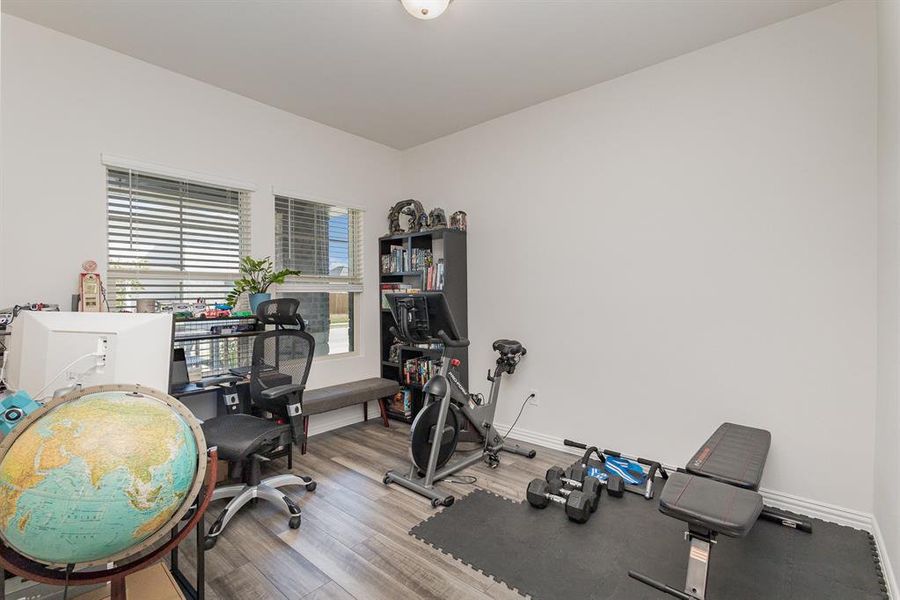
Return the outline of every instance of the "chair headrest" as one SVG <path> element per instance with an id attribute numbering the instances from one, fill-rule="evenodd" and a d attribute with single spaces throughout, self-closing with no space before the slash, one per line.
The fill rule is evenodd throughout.
<path id="1" fill-rule="evenodd" d="M 256 311 L 256 316 L 261 323 L 279 326 L 299 326 L 304 329 L 304 323 L 302 317 L 298 312 L 299 304 L 299 300 L 292 298 L 280 298 L 263 301 L 259 304 Z"/>

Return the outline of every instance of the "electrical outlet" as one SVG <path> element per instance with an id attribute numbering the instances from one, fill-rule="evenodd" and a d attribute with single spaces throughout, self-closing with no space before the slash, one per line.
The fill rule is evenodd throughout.
<path id="1" fill-rule="evenodd" d="M 536 389 L 531 389 L 530 393 L 531 397 L 529 400 L 529 405 L 534 406 L 539 406 L 540 402 L 540 395 Z"/>

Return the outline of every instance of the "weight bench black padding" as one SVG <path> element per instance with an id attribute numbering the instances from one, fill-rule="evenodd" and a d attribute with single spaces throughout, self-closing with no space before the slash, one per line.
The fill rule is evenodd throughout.
<path id="1" fill-rule="evenodd" d="M 684 468 L 687 473 L 714 480 L 732 486 L 754 491 L 759 489 L 771 441 L 771 433 L 765 430 L 726 422 L 719 426 L 716 430 L 694 455 Z M 807 520 L 799 520 L 794 516 L 772 507 L 764 506 L 759 517 L 791 527 L 811 534 L 811 523 Z"/>
<path id="2" fill-rule="evenodd" d="M 752 529 L 763 509 L 762 496 L 756 491 L 695 475 L 680 472 L 671 474 L 660 498 L 659 512 L 687 523 L 689 528 L 686 536 L 690 543 L 689 557 L 684 589 L 680 590 L 635 571 L 629 571 L 629 576 L 653 588 L 682 600 L 705 600 L 708 581 L 708 573 L 711 550 L 718 534 L 736 538 L 745 537 Z M 724 467 L 732 467 L 741 461 L 736 460 L 728 464 L 723 462 Z"/>
<path id="3" fill-rule="evenodd" d="M 686 471 L 692 474 L 710 478 L 730 485 L 752 490 L 758 490 L 771 443 L 771 434 L 765 430 L 729 423 L 723 423 L 695 454 L 687 464 Z"/>
<path id="4" fill-rule="evenodd" d="M 398 381 L 377 377 L 367 379 L 330 386 L 306 391 L 303 396 L 303 423 L 304 433 L 308 435 L 308 424 L 309 416 L 360 404 L 363 405 L 364 420 L 368 420 L 368 401 L 378 400 L 381 418 L 385 427 L 389 427 L 386 402 L 400 390 Z M 305 440 L 301 447 L 301 453 L 305 454 L 307 450 L 307 444 Z"/>
<path id="5" fill-rule="evenodd" d="M 685 588 L 681 591 L 635 571 L 628 571 L 631 577 L 672 596 L 685 600 L 705 600 L 710 552 L 718 534 L 739 538 L 746 536 L 758 519 L 762 518 L 810 533 L 812 528 L 811 522 L 771 507 L 765 507 L 758 491 L 771 442 L 771 434 L 766 430 L 730 423 L 723 423 L 693 456 L 683 472 L 671 474 L 660 501 L 660 512 L 689 524 L 686 536 L 691 542 Z"/>
<path id="6" fill-rule="evenodd" d="M 709 479 L 682 473 L 672 473 L 661 497 L 659 510 L 664 514 L 688 523 L 692 527 L 738 538 L 746 536 L 756 522 L 763 507 L 762 498 L 757 492 L 725 484 Z"/>

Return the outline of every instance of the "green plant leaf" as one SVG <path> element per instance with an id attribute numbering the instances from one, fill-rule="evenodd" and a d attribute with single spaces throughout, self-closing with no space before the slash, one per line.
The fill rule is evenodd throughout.
<path id="1" fill-rule="evenodd" d="M 240 261 L 240 272 L 242 277 L 234 282 L 234 287 L 226 301 L 234 307 L 242 294 L 265 293 L 272 284 L 282 284 L 290 276 L 299 275 L 300 271 L 285 269 L 275 272 L 273 262 L 269 256 L 258 260 L 245 255 Z"/>

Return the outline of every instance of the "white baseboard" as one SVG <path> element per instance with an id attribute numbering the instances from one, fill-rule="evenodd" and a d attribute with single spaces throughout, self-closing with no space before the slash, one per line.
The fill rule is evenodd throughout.
<path id="1" fill-rule="evenodd" d="M 900 593 L 883 538 L 876 519 L 870 514 L 773 490 L 760 489 L 766 505 L 860 530 L 871 533 L 875 539 L 879 552 L 886 583 L 891 598 L 900 598 Z M 563 445 L 563 439 L 538 432 L 516 428 L 511 438 L 527 443 L 572 454 L 581 454 L 581 450 Z M 497 423 L 496 428 L 504 432 L 508 431 L 510 425 Z M 676 467 L 664 465 L 668 469 L 674 471 Z"/>
<path id="2" fill-rule="evenodd" d="M 760 493 L 763 497 L 766 505 L 837 524 L 850 527 L 872 533 L 873 529 L 873 515 L 866 513 L 773 490 L 761 488 Z"/>
<path id="3" fill-rule="evenodd" d="M 872 535 L 874 536 L 880 556 L 882 569 L 884 574 L 884 578 L 887 585 L 889 598 L 898 598 L 900 592 L 892 565 L 880 527 L 876 518 L 872 518 Z"/>

